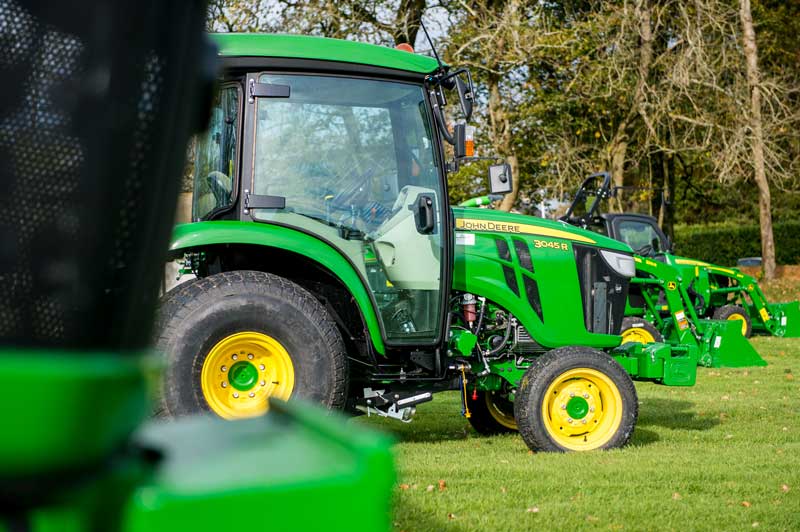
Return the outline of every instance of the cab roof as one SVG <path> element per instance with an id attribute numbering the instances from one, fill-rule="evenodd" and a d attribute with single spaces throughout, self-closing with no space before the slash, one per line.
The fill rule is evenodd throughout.
<path id="1" fill-rule="evenodd" d="M 245 33 L 217 33 L 210 36 L 219 49 L 219 55 L 225 57 L 262 57 L 330 61 L 363 65 L 400 70 L 414 73 L 425 74 L 434 72 L 438 65 L 435 59 L 422 55 L 403 51 L 387 47 L 336 39 L 297 35 Z"/>

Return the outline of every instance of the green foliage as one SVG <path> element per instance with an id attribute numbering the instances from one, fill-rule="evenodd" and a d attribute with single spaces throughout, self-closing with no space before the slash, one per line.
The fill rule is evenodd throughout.
<path id="1" fill-rule="evenodd" d="M 717 224 L 690 226 L 675 226 L 675 251 L 679 255 L 728 266 L 735 265 L 738 258 L 761 256 L 760 230 L 757 224 L 742 225 L 742 224 L 721 223 Z M 800 264 L 800 219 L 773 224 L 776 250 L 776 263 L 781 264 Z"/>

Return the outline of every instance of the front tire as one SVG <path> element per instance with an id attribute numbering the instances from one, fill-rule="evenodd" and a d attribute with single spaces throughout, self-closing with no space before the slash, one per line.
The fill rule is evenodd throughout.
<path id="1" fill-rule="evenodd" d="M 725 305 L 718 308 L 714 311 L 712 319 L 717 320 L 737 321 L 741 323 L 742 330 L 742 334 L 745 338 L 749 338 L 752 333 L 752 322 L 750 316 L 744 308 L 738 305 Z"/>
<path id="2" fill-rule="evenodd" d="M 569 346 L 552 350 L 536 359 L 522 378 L 515 400 L 515 416 L 520 434 L 531 450 L 557 452 L 618 448 L 626 444 L 632 435 L 638 415 L 638 399 L 632 379 L 614 359 L 602 352 L 587 347 Z"/>
<path id="3" fill-rule="evenodd" d="M 663 336 L 654 325 L 642 318 L 634 317 L 625 317 L 622 322 L 620 332 L 622 339 L 622 344 L 636 342 L 643 344 L 647 344 L 659 342 L 663 342 Z"/>
<path id="4" fill-rule="evenodd" d="M 160 307 L 156 346 L 168 359 L 162 387 L 161 404 L 163 413 L 172 417 L 208 411 L 228 420 L 262 415 L 268 408 L 268 399 L 273 397 L 285 400 L 301 398 L 329 409 L 343 409 L 347 393 L 347 365 L 343 341 L 333 320 L 321 304 L 308 292 L 291 281 L 268 273 L 252 271 L 222 272 L 181 285 L 167 294 Z"/>

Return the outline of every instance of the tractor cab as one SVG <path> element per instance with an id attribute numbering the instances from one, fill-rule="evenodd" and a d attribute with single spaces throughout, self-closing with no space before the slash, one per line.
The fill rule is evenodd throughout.
<path id="1" fill-rule="evenodd" d="M 584 180 L 567 212 L 561 219 L 571 224 L 591 230 L 628 244 L 638 255 L 649 256 L 665 261 L 665 254 L 672 253 L 672 244 L 659 225 L 656 219 L 650 215 L 629 213 L 602 213 L 600 207 L 603 200 L 616 197 L 618 190 L 629 187 L 611 187 L 611 175 L 604 172 L 592 175 Z"/>
<path id="2" fill-rule="evenodd" d="M 305 72 L 278 72 L 265 65 L 256 65 L 221 87 L 213 112 L 212 127 L 197 143 L 194 171 L 193 217 L 194 221 L 231 220 L 265 223 L 302 232 L 340 251 L 367 283 L 380 309 L 378 317 L 388 341 L 430 343 L 440 336 L 446 232 L 441 223 L 446 219 L 446 197 L 444 176 L 439 163 L 443 155 L 423 84 L 388 78 L 335 76 L 309 67 Z M 241 165 L 238 158 L 237 143 L 241 150 Z"/>

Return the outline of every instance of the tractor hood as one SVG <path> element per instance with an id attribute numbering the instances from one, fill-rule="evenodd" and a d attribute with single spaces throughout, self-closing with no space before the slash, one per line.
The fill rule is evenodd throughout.
<path id="1" fill-rule="evenodd" d="M 494 210 L 466 207 L 453 207 L 456 231 L 472 231 L 527 235 L 561 239 L 627 253 L 633 253 L 631 249 L 627 244 L 593 232 L 572 226 L 564 222 Z"/>

